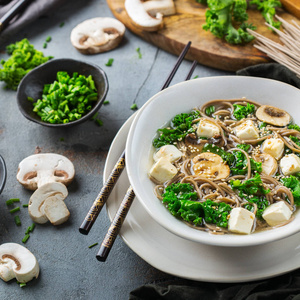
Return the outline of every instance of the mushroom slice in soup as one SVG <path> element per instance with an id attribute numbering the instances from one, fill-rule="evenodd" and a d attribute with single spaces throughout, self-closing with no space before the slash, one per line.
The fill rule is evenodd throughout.
<path id="1" fill-rule="evenodd" d="M 223 160 L 219 155 L 213 153 L 207 152 L 205 152 L 198 155 L 193 158 L 193 164 L 194 162 L 193 169 L 195 175 L 202 176 L 209 179 L 213 180 L 217 180 L 224 179 L 228 177 L 230 173 L 230 169 L 229 167 Z"/>
<path id="2" fill-rule="evenodd" d="M 262 163 L 262 172 L 263 174 L 271 176 L 275 174 L 278 168 L 278 166 L 277 162 L 274 157 L 267 153 L 262 153 L 254 156 L 253 157 L 254 160 Z"/>

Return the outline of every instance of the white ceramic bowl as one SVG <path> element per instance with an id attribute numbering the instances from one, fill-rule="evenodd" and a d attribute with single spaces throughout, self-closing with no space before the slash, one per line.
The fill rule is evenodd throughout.
<path id="1" fill-rule="evenodd" d="M 128 177 L 138 199 L 152 218 L 169 231 L 185 239 L 207 244 L 221 246 L 249 246 L 261 244 L 281 239 L 300 231 L 300 213 L 296 214 L 295 220 L 284 226 L 279 228 L 248 235 L 236 235 L 232 234 L 222 235 L 215 235 L 193 229 L 174 217 L 169 212 L 156 197 L 153 191 L 154 185 L 148 177 L 148 173 L 153 163 L 152 158 L 153 149 L 152 142 L 157 133 L 157 129 L 165 126 L 176 114 L 189 111 L 195 107 L 199 107 L 209 100 L 220 99 L 231 99 L 245 97 L 263 104 L 269 104 L 283 109 L 290 113 L 296 123 L 300 124 L 300 90 L 290 85 L 278 81 L 260 78 L 241 76 L 221 76 L 196 79 L 177 84 L 160 92 L 147 101 L 138 112 L 131 126 L 126 145 L 126 164 Z"/>

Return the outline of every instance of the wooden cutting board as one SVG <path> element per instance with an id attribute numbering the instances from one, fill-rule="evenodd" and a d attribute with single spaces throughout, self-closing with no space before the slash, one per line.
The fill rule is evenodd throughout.
<path id="1" fill-rule="evenodd" d="M 246 45 L 230 45 L 223 40 L 216 38 L 209 32 L 202 29 L 202 26 L 205 22 L 205 12 L 207 7 L 198 3 L 194 0 L 175 0 L 176 11 L 176 15 L 168 16 L 164 17 L 164 26 L 161 30 L 152 33 L 141 30 L 135 27 L 125 10 L 124 5 L 125 0 L 107 0 L 107 4 L 116 18 L 120 21 L 131 31 L 146 41 L 151 43 L 164 50 L 178 56 L 189 40 L 193 43 L 186 57 L 189 60 L 197 60 L 200 64 L 223 70 L 231 71 L 235 71 L 248 66 L 268 62 L 270 61 L 265 54 L 253 47 L 254 41 Z M 257 28 L 257 32 L 277 42 L 279 41 L 278 36 L 271 31 L 265 24 L 264 20 L 259 11 L 248 9 L 249 18 L 248 23 L 253 23 Z M 300 20 L 294 16 L 280 9 L 277 14 L 289 22 L 294 19 L 300 25 Z"/>

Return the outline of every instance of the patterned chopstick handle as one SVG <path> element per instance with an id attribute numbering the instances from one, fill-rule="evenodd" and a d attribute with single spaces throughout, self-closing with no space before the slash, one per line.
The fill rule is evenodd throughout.
<path id="1" fill-rule="evenodd" d="M 85 218 L 79 229 L 80 233 L 84 234 L 88 234 L 90 230 L 102 209 L 108 198 L 112 190 L 118 179 L 125 167 L 125 151 L 124 151 L 117 162 L 112 171 L 106 182 L 102 188 Z"/>
<path id="2" fill-rule="evenodd" d="M 98 260 L 104 262 L 106 259 L 110 251 L 119 232 L 125 219 L 127 214 L 134 199 L 135 195 L 133 190 L 131 186 L 130 186 L 127 191 L 125 196 L 121 203 L 121 204 L 118 210 L 115 215 L 113 220 L 103 241 L 101 245 L 100 249 L 96 257 Z"/>

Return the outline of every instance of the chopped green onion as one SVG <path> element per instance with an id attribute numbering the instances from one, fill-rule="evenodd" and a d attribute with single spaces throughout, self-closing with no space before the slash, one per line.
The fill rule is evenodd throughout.
<path id="1" fill-rule="evenodd" d="M 32 223 L 32 225 L 28 227 L 26 231 L 25 230 L 25 234 L 29 234 L 31 231 L 32 233 L 35 227 L 35 223 Z"/>
<path id="2" fill-rule="evenodd" d="M 14 219 L 15 223 L 17 226 L 21 226 L 21 222 L 19 216 L 15 216 Z"/>
<path id="3" fill-rule="evenodd" d="M 50 37 L 49 35 L 46 39 L 46 42 L 49 43 L 52 39 L 51 35 Z"/>
<path id="4" fill-rule="evenodd" d="M 6 205 L 9 205 L 7 206 L 11 205 L 16 202 L 20 202 L 20 199 L 18 198 L 12 198 L 6 201 Z"/>
<path id="5" fill-rule="evenodd" d="M 89 246 L 89 248 L 91 248 L 99 244 L 97 243 L 95 243 Z"/>
<path id="6" fill-rule="evenodd" d="M 28 204 L 23 204 L 22 206 L 25 208 L 26 207 L 28 207 Z"/>
<path id="7" fill-rule="evenodd" d="M 96 122 L 98 126 L 102 126 L 103 125 L 103 121 L 99 119 L 95 119 L 95 123 Z"/>
<path id="8" fill-rule="evenodd" d="M 199 77 L 197 74 L 193 79 L 195 79 Z"/>
<path id="9" fill-rule="evenodd" d="M 108 66 L 112 66 L 114 59 L 112 58 L 111 57 L 105 65 Z"/>
<path id="10" fill-rule="evenodd" d="M 65 22 L 61 22 L 59 26 L 60 28 L 64 26 L 65 24 Z"/>
<path id="11" fill-rule="evenodd" d="M 60 141 L 63 141 L 66 140 L 62 137 L 61 139 L 60 137 Z"/>
<path id="12" fill-rule="evenodd" d="M 138 54 L 138 58 L 141 59 L 142 57 L 141 50 L 140 52 L 140 48 L 139 46 L 136 50 Z"/>
<path id="13" fill-rule="evenodd" d="M 138 109 L 137 104 L 134 103 L 130 108 L 131 110 L 135 110 Z"/>
<path id="14" fill-rule="evenodd" d="M 106 105 L 110 103 L 107 99 L 106 101 L 103 102 L 104 105 Z"/>
<path id="15" fill-rule="evenodd" d="M 10 213 L 14 213 L 18 211 L 20 211 L 20 207 L 16 207 L 16 208 L 10 210 Z"/>
<path id="16" fill-rule="evenodd" d="M 26 283 L 21 283 L 18 285 L 22 288 L 26 286 Z"/>
<path id="17" fill-rule="evenodd" d="M 43 48 L 46 49 L 47 48 L 47 44 L 46 41 L 43 45 Z"/>
<path id="18" fill-rule="evenodd" d="M 30 237 L 30 235 L 29 234 L 25 234 L 24 238 L 22 240 L 23 243 L 26 243 Z"/>
<path id="19" fill-rule="evenodd" d="M 34 102 L 34 99 L 31 97 L 27 97 L 27 100 L 31 102 Z"/>

